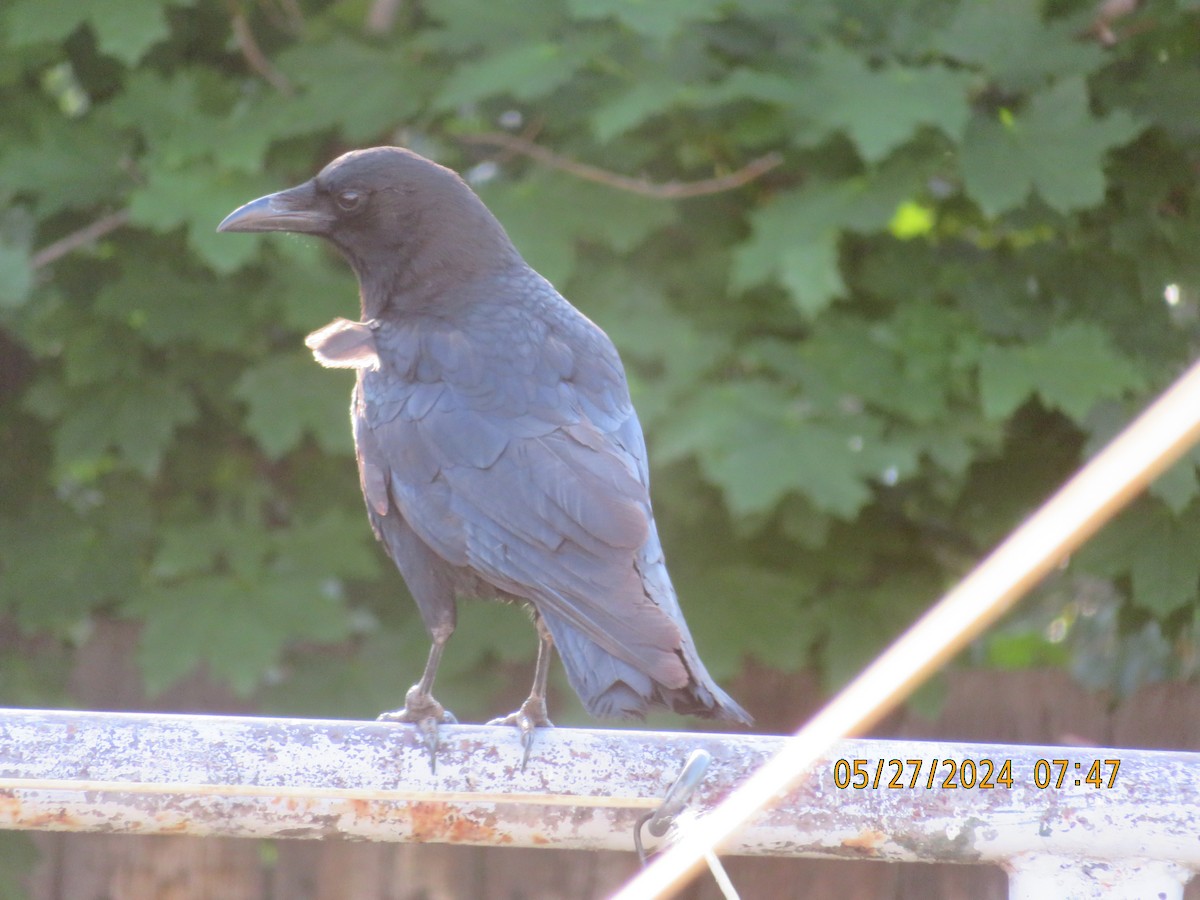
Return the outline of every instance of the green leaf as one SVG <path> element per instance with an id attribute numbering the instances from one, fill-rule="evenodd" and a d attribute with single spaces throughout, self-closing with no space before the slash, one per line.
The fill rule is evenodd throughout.
<path id="1" fill-rule="evenodd" d="M 229 683 L 238 694 L 249 695 L 269 669 L 278 662 L 283 648 L 292 640 L 335 641 L 347 635 L 348 623 L 343 606 L 311 579 L 275 577 L 264 571 L 256 580 L 215 575 L 192 579 L 177 585 L 154 587 L 133 598 L 126 608 L 144 619 L 137 656 L 149 692 L 157 695 L 204 662 L 212 675 Z"/>
<path id="2" fill-rule="evenodd" d="M 130 206 L 131 220 L 161 233 L 186 225 L 189 244 L 201 259 L 217 272 L 229 273 L 245 265 L 253 259 L 263 238 L 261 234 L 242 235 L 218 234 L 215 226 L 234 208 L 271 190 L 271 184 L 262 178 L 221 171 L 201 165 L 178 169 L 156 168 L 147 173 L 147 182 L 133 192 Z"/>
<path id="3" fill-rule="evenodd" d="M 749 100 L 789 110 L 802 99 L 802 95 L 794 78 L 779 74 L 739 66 L 731 69 L 723 80 L 699 92 L 697 100 L 704 105 L 716 105 Z"/>
<path id="4" fill-rule="evenodd" d="M 429 647 L 427 634 L 414 612 L 408 629 L 379 628 L 355 643 L 355 652 L 317 653 L 289 654 L 284 679 L 273 679 L 257 694 L 263 713 L 291 716 L 300 714 L 340 719 L 373 718 L 382 711 L 402 707 L 405 688 L 419 678 Z M 439 695 L 460 715 L 459 697 L 446 694 L 439 678 Z M 509 613 L 520 618 L 512 609 Z"/>
<path id="5" fill-rule="evenodd" d="M 75 3 L 70 0 L 20 0 L 9 10 L 7 21 L 9 33 L 8 38 L 13 46 L 62 41 L 83 24 L 88 24 L 94 32 L 99 50 L 129 65 L 137 63 L 150 48 L 167 37 L 169 32 L 165 9 L 167 3 L 156 0 L 90 0 L 86 3 Z M 193 0 L 169 0 L 175 5 L 189 5 Z"/>
<path id="6" fill-rule="evenodd" d="M 790 105 L 809 122 L 797 135 L 798 142 L 809 146 L 819 144 L 833 131 L 844 131 L 857 146 L 863 158 L 869 162 L 878 162 L 910 138 L 919 127 L 928 125 L 939 129 L 953 139 L 961 138 L 970 114 L 968 95 L 970 75 L 936 66 L 917 67 L 896 65 L 871 67 L 862 55 L 830 43 L 812 59 L 813 75 L 800 85 L 794 85 L 795 98 Z"/>
<path id="7" fill-rule="evenodd" d="M 925 572 L 901 571 L 882 576 L 880 585 L 863 586 L 851 584 L 827 593 L 817 607 L 825 624 L 825 643 L 823 649 L 825 683 L 830 690 L 841 686 L 860 672 L 926 608 L 937 600 L 942 586 Z M 853 610 L 853 614 L 845 615 L 844 610 Z"/>
<path id="8" fill-rule="evenodd" d="M 262 111 L 239 95 L 234 84 L 206 69 L 183 69 L 166 78 L 156 71 L 140 70 L 129 76 L 124 91 L 105 108 L 115 122 L 142 134 L 156 168 L 178 169 L 198 160 L 211 160 L 221 168 L 253 173 L 259 171 L 273 135 L 263 118 Z"/>
<path id="9" fill-rule="evenodd" d="M 273 571 L 289 577 L 307 577 L 320 581 L 335 576 L 339 578 L 378 578 L 380 556 L 373 549 L 373 537 L 366 518 L 355 505 L 354 510 L 334 509 L 324 511 L 315 519 L 296 519 L 287 529 L 274 532 L 272 536 Z"/>
<path id="10" fill-rule="evenodd" d="M 735 448 L 723 457 L 710 460 L 706 466 L 715 479 L 727 487 L 726 495 L 735 514 L 745 514 L 767 508 L 786 490 L 798 490 L 817 508 L 842 518 L 852 518 L 873 497 L 868 484 L 877 481 L 894 482 L 915 473 L 919 459 L 911 446 L 884 437 L 873 419 L 865 418 L 857 422 L 849 421 L 807 424 L 794 430 L 764 431 L 762 442 L 743 448 Z"/>
<path id="11" fill-rule="evenodd" d="M 126 529 L 102 527 L 103 522 L 91 521 L 55 500 L 46 500 L 19 517 L 0 519 L 0 606 L 14 614 L 18 626 L 30 632 L 49 630 L 63 633 L 89 616 L 95 607 L 123 596 L 136 587 L 139 548 Z M 99 493 L 99 502 L 116 505 L 115 515 L 126 518 L 125 525 L 136 531 L 137 513 L 114 498 Z"/>
<path id="12" fill-rule="evenodd" d="M 839 261 L 839 241 L 844 230 L 874 231 L 888 227 L 897 205 L 920 186 L 922 173 L 907 160 L 896 160 L 864 176 L 840 181 L 813 181 L 806 186 L 777 195 L 770 204 L 758 207 L 749 216 L 753 234 L 735 249 L 729 287 L 738 292 L 765 282 L 777 281 L 785 287 L 799 310 L 812 318 L 846 290 Z"/>
<path id="13" fill-rule="evenodd" d="M 136 379 L 143 374 L 140 367 L 135 344 L 126 333 L 97 324 L 76 328 L 76 338 L 63 352 L 63 383 L 70 388 L 89 386 L 126 379 Z"/>
<path id="14" fill-rule="evenodd" d="M 383 46 L 373 46 L 341 37 L 325 41 L 299 41 L 280 54 L 274 62 L 282 73 L 303 91 L 288 103 L 282 103 L 276 95 L 264 92 L 250 107 L 251 117 L 260 119 L 259 129 L 271 137 L 308 134 L 338 126 L 350 143 L 377 143 L 381 134 L 416 116 L 432 86 L 426 67 L 421 65 L 418 54 L 408 54 Z"/>
<path id="15" fill-rule="evenodd" d="M 865 406 L 920 424 L 943 422 L 956 380 L 962 381 L 974 359 L 965 317 L 955 310 L 917 301 L 898 308 L 891 319 L 872 323 L 853 316 L 828 313 L 819 320 L 805 340 L 797 343 L 765 338 L 751 345 L 747 356 L 755 362 L 802 384 L 806 401 L 827 413 Z"/>
<path id="16" fill-rule="evenodd" d="M 523 0 L 519 9 L 510 5 L 480 4 L 474 0 L 429 0 L 421 7 L 433 21 L 434 27 L 419 37 L 422 45 L 446 49 L 457 53 L 485 46 L 493 47 L 510 46 L 521 41 L 552 38 L 567 25 L 561 0 Z"/>
<path id="17" fill-rule="evenodd" d="M 15 244 L 0 240 L 0 307 L 13 307 L 21 305 L 27 300 L 32 289 L 34 274 L 30 263 L 29 250 L 26 245 Z"/>
<path id="18" fill-rule="evenodd" d="M 1195 603 L 1200 582 L 1200 563 L 1196 557 L 1195 549 L 1200 539 L 1200 526 L 1192 516 L 1190 521 L 1186 520 L 1172 524 L 1163 522 L 1143 535 L 1131 572 L 1135 601 L 1159 617 L 1165 617 L 1184 605 Z"/>
<path id="19" fill-rule="evenodd" d="M 1129 141 L 1142 129 L 1127 113 L 1119 110 L 1100 120 L 1090 112 L 1086 85 L 1082 79 L 1071 78 L 1033 96 L 1024 112 L 1014 115 L 1004 112 L 995 116 L 976 115 L 969 124 L 961 150 L 961 168 L 966 189 L 989 217 L 1023 205 L 1033 190 L 1050 206 L 1062 212 L 1091 207 L 1103 200 L 1106 186 L 1103 162 L 1108 151 Z"/>
<path id="20" fill-rule="evenodd" d="M 934 209 L 926 205 L 913 201 L 906 201 L 898 207 L 892 220 L 889 224 L 889 230 L 893 236 L 903 240 L 927 236 L 932 233 L 936 222 L 936 215 Z"/>
<path id="21" fill-rule="evenodd" d="M 158 582 L 176 582 L 185 578 L 226 571 L 247 579 L 257 576 L 261 571 L 271 546 L 271 538 L 264 523 L 258 520 L 244 521 L 227 514 L 218 514 L 196 521 L 172 522 L 169 529 L 165 530 L 153 556 L 149 569 L 150 575 Z"/>
<path id="22" fill-rule="evenodd" d="M 664 40 L 675 35 L 686 26 L 694 23 L 715 21 L 727 4 L 722 0 L 568 0 L 568 7 L 573 15 L 581 19 L 596 19 L 612 17 L 635 32 L 655 39 Z"/>
<path id="23" fill-rule="evenodd" d="M 688 95 L 697 105 L 708 106 L 751 100 L 777 108 L 784 116 L 801 121 L 792 138 L 801 146 L 816 147 L 827 141 L 831 134 L 842 131 L 856 144 L 863 159 L 870 163 L 880 162 L 926 126 L 937 128 L 954 140 L 961 138 L 970 116 L 969 91 L 972 79 L 969 74 L 937 66 L 879 65 L 833 42 L 806 58 L 803 78 L 737 67 L 723 80 L 709 87 L 695 89 Z"/>
<path id="24" fill-rule="evenodd" d="M 1127 108 L 1140 121 L 1154 124 L 1172 137 L 1179 146 L 1189 145 L 1200 138 L 1200 125 L 1195 116 L 1195 72 L 1192 60 L 1195 50 L 1194 36 L 1184 28 L 1175 37 L 1176 49 L 1157 54 L 1152 63 L 1146 55 L 1141 55 L 1142 77 L 1129 77 L 1127 72 L 1111 71 L 1112 79 L 1104 95 L 1115 105 Z M 1179 40 L 1186 34 L 1191 39 L 1188 45 L 1178 46 Z"/>
<path id="25" fill-rule="evenodd" d="M 751 647 L 755 659 L 762 664 L 785 671 L 801 670 L 808 662 L 817 621 L 808 605 L 816 591 L 814 580 L 794 572 L 783 572 L 743 564 L 722 568 L 701 570 L 678 586 L 682 605 L 702 657 L 714 677 L 721 681 L 735 676 L 744 664 L 744 648 Z M 736 601 L 742 614 L 731 618 L 724 614 L 723 604 Z M 703 598 L 713 598 L 709 604 L 700 602 Z"/>
<path id="26" fill-rule="evenodd" d="M 1181 516 L 1173 516 L 1159 503 L 1141 502 L 1106 527 L 1079 555 L 1080 566 L 1087 570 L 1112 577 L 1128 572 L 1131 577 L 1134 598 L 1138 605 L 1160 618 L 1165 618 L 1186 604 L 1195 604 L 1200 587 L 1200 557 L 1194 551 L 1200 540 L 1200 509 L 1193 505 Z"/>
<path id="27" fill-rule="evenodd" d="M 674 204 L 616 190 L 609 187 L 558 174 L 539 173 L 516 183 L 487 184 L 480 189 L 481 196 L 500 220 L 524 257 L 551 282 L 561 286 L 568 280 L 575 266 L 579 243 L 588 240 L 599 241 L 619 252 L 629 252 L 653 232 L 674 222 L 677 214 Z"/>
<path id="28" fill-rule="evenodd" d="M 1200 493 L 1200 447 L 1192 450 L 1151 483 L 1148 489 L 1149 494 L 1160 500 L 1176 515 L 1180 515 Z"/>
<path id="29" fill-rule="evenodd" d="M 651 117 L 673 107 L 687 91 L 676 81 L 669 79 L 640 80 L 628 90 L 595 110 L 591 116 L 592 130 L 598 140 L 606 143 L 641 124 Z"/>
<path id="30" fill-rule="evenodd" d="M 1033 630 L 996 633 L 988 635 L 985 640 L 988 663 L 999 668 L 1012 669 L 1043 667 L 1050 664 L 1061 665 L 1069 663 L 1070 658 L 1066 648 L 1060 644 L 1050 644 L 1041 631 Z"/>
<path id="31" fill-rule="evenodd" d="M 145 622 L 138 656 L 150 691 L 159 692 L 204 662 L 212 674 L 227 681 L 242 695 L 254 689 L 267 671 L 277 664 L 286 645 L 296 640 L 329 642 L 344 638 L 351 624 L 342 600 L 342 579 L 377 576 L 374 554 L 368 549 L 369 531 L 362 517 L 342 510 L 329 510 L 312 519 L 298 516 L 284 528 L 274 527 L 257 516 L 243 517 L 228 513 L 171 524 L 153 557 L 150 583 L 122 606 L 126 614 L 140 616 Z M 180 652 L 180 637 L 187 635 L 186 647 Z"/>
<path id="32" fill-rule="evenodd" d="M 991 419 L 1005 419 L 1035 393 L 1047 407 L 1058 409 L 1077 422 L 1083 422 L 1096 403 L 1103 400 L 1119 398 L 1129 391 L 1144 388 L 1144 379 L 1132 362 L 1113 347 L 1109 335 L 1095 323 L 1075 322 L 1053 329 L 1042 342 L 1024 345 L 988 346 L 983 349 L 979 369 L 980 397 L 984 414 Z"/>
<path id="33" fill-rule="evenodd" d="M 179 427 L 195 420 L 198 412 L 190 394 L 172 381 L 148 373 L 142 380 L 131 382 L 113 381 L 72 391 L 64 399 L 65 403 L 54 437 L 56 468 L 65 476 L 88 478 L 101 470 L 110 451 L 115 451 L 117 458 L 147 477 L 157 474 L 166 450 Z"/>
<path id="34" fill-rule="evenodd" d="M 272 262 L 269 281 L 262 288 L 263 293 L 282 306 L 281 322 L 301 333 L 308 333 L 326 324 L 334 314 L 356 318 L 358 298 L 354 275 L 341 259 L 333 260 L 327 248 L 316 240 L 280 242 L 281 259 Z"/>
<path id="35" fill-rule="evenodd" d="M 845 290 L 838 259 L 839 223 L 848 202 L 844 185 L 827 184 L 813 186 L 781 195 L 771 204 L 757 210 L 751 215 L 752 237 L 736 249 L 731 274 L 731 290 L 740 291 L 769 280 L 777 280 L 786 287 L 799 309 L 810 315 L 817 314 Z"/>
<path id="36" fill-rule="evenodd" d="M 348 419 L 349 395 L 353 382 L 347 374 L 323 369 L 304 351 L 275 356 L 244 372 L 235 385 L 234 395 L 247 404 L 246 429 L 269 458 L 278 459 L 298 446 L 306 433 L 310 433 L 326 452 L 348 454 L 352 448 Z"/>
<path id="37" fill-rule="evenodd" d="M 243 347 L 250 341 L 254 324 L 246 314 L 253 306 L 240 287 L 227 280 L 215 281 L 175 269 L 167 258 L 152 256 L 148 259 L 124 259 L 120 274 L 102 285 L 94 306 L 96 312 L 126 326 L 153 347 L 169 347 L 191 342 L 210 349 L 231 350 Z M 110 345 L 102 351 L 112 354 Z"/>
<path id="38" fill-rule="evenodd" d="M 1083 78 L 1101 67 L 1105 61 L 1104 51 L 1096 41 L 1079 40 L 1075 33 L 1077 25 L 1067 22 L 1047 23 L 1042 20 L 1042 3 L 1038 0 L 970 0 L 958 4 L 944 31 L 935 38 L 934 48 L 955 60 L 979 67 L 988 78 L 1010 92 L 1037 89 L 1056 79 Z"/>
<path id="39" fill-rule="evenodd" d="M 120 165 L 121 155 L 128 151 L 128 142 L 110 122 L 98 115 L 72 120 L 62 116 L 40 114 L 29 125 L 28 133 L 9 137 L 0 147 L 0 196 L 12 193 L 23 193 L 31 197 L 33 208 L 45 217 L 66 209 L 89 209 L 98 203 L 122 199 L 131 181 Z"/>
<path id="40" fill-rule="evenodd" d="M 707 477 L 720 488 L 733 515 L 746 516 L 769 511 L 789 492 L 801 493 L 815 508 L 842 518 L 852 518 L 871 500 L 870 482 L 884 478 L 892 482 L 915 471 L 918 460 L 913 448 L 886 438 L 881 424 L 871 416 L 854 415 L 816 420 L 805 417 L 798 399 L 767 381 L 743 381 L 712 388 L 665 419 L 654 446 L 659 463 L 694 453 Z"/>
<path id="41" fill-rule="evenodd" d="M 362 578 L 378 575 L 377 556 L 369 547 L 370 530 L 356 506 L 353 512 L 345 509 L 326 510 L 314 519 L 298 516 L 284 528 L 269 529 L 269 524 L 257 518 L 243 519 L 227 514 L 219 514 L 198 520 L 175 523 L 165 532 L 152 560 L 150 571 L 155 579 L 166 582 L 217 572 L 231 572 L 247 580 L 257 577 L 266 566 L 275 574 L 289 578 L 304 577 L 319 581 L 331 578 Z"/>
<path id="42" fill-rule="evenodd" d="M 603 46 L 594 39 L 578 37 L 573 39 L 522 43 L 460 66 L 441 88 L 434 103 L 439 108 L 449 110 L 493 96 L 510 95 L 519 100 L 529 101 L 539 99 L 567 82 Z"/>

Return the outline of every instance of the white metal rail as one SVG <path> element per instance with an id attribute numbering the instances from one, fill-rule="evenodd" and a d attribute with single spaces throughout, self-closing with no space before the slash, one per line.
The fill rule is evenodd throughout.
<path id="1" fill-rule="evenodd" d="M 357 839 L 632 851 L 634 825 L 661 802 L 691 752 L 704 748 L 713 759 L 689 809 L 707 812 L 780 748 L 784 737 L 570 729 L 540 730 L 525 772 L 515 729 L 483 726 L 443 726 L 436 773 L 413 727 L 379 723 L 261 718 L 0 709 L 0 827 L 118 833 Z M 1009 870 L 1012 898 L 1181 898 L 1184 884 L 1200 866 L 1200 754 L 1096 748 L 862 740 L 843 741 L 803 784 L 737 834 L 723 850 L 735 854 L 997 864 Z"/>

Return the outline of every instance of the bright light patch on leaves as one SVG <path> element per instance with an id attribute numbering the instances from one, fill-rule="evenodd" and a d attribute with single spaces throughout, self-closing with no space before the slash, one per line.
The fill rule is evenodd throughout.
<path id="1" fill-rule="evenodd" d="M 912 201 L 907 201 L 898 207 L 888 227 L 890 232 L 899 239 L 909 239 L 923 236 L 928 234 L 932 231 L 935 221 L 935 212 L 931 207 Z"/>

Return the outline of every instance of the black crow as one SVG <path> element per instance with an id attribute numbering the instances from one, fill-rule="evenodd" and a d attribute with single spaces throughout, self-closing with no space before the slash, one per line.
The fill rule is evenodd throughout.
<path id="1" fill-rule="evenodd" d="M 433 754 L 438 722 L 454 720 L 431 695 L 437 665 L 456 622 L 456 595 L 463 594 L 530 604 L 540 641 L 531 695 L 516 712 L 492 723 L 518 725 L 527 758 L 534 727 L 550 725 L 544 697 L 552 648 L 557 646 L 571 684 L 593 716 L 639 717 L 654 703 L 685 713 L 749 724 L 751 718 L 710 678 L 693 644 L 667 571 L 651 508 L 646 448 L 619 356 L 609 338 L 524 261 L 495 217 L 456 173 L 403 148 L 379 147 L 344 154 L 302 185 L 249 202 L 226 217 L 218 231 L 297 231 L 325 237 L 345 256 L 360 282 L 361 322 L 338 319 L 306 340 L 322 365 L 357 369 L 351 412 L 361 484 L 373 530 L 399 568 L 433 638 L 423 677 L 407 692 L 404 708 L 380 718 L 419 724 Z"/>

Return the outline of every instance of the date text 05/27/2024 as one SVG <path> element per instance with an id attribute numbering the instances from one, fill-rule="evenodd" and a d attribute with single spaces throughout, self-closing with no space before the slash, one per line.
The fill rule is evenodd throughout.
<path id="1" fill-rule="evenodd" d="M 880 759 L 876 760 L 839 758 L 833 764 L 834 786 L 839 789 L 984 789 L 1010 788 L 1019 783 L 1031 784 L 1038 789 L 1060 789 L 1071 786 L 1087 786 L 1099 789 L 1110 789 L 1115 786 L 1120 764 L 1120 759 L 1112 759 L 1076 761 L 1067 759 L 1037 759 L 1029 773 L 1015 772 L 1011 759 Z"/>

